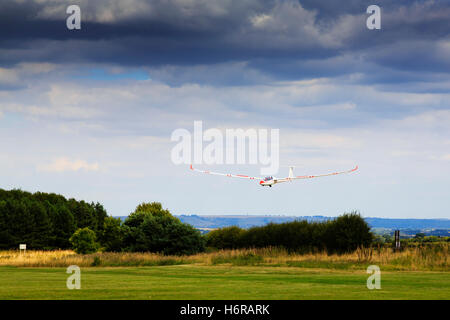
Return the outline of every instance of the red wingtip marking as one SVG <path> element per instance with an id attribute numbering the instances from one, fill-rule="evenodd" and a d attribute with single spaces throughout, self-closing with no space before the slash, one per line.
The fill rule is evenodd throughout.
<path id="1" fill-rule="evenodd" d="M 193 167 L 191 163 L 190 168 L 192 171 L 193 169 Z"/>

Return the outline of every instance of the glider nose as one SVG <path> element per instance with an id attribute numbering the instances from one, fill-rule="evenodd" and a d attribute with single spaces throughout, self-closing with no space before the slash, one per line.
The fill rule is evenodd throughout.
<path id="1" fill-rule="evenodd" d="M 260 182 L 260 185 L 263 185 L 264 181 L 262 179 Z"/>

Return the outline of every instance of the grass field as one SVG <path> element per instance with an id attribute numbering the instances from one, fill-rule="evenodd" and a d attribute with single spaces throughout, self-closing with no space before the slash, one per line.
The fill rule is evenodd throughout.
<path id="1" fill-rule="evenodd" d="M 67 290 L 66 285 L 67 274 L 65 268 L 42 268 L 0 267 L 0 299 L 450 299 L 450 278 L 448 272 L 399 271 L 381 272 L 381 290 L 368 290 L 366 286 L 367 274 L 362 270 L 340 270 L 288 267 L 244 266 L 224 266 L 176 265 L 172 266 L 136 267 L 86 267 L 81 269 L 81 290 Z"/>
<path id="2" fill-rule="evenodd" d="M 0 299 L 450 299 L 449 246 L 445 244 L 428 248 L 410 248 L 397 253 L 389 249 L 359 249 L 352 253 L 341 255 L 329 255 L 325 253 L 292 254 L 278 248 L 250 249 L 216 251 L 189 256 L 166 256 L 153 253 L 112 253 L 102 252 L 86 255 L 79 255 L 70 250 L 52 251 L 28 251 L 25 255 L 15 251 L 0 251 Z M 367 266 L 375 264 L 381 268 L 381 290 L 368 290 L 366 284 L 368 276 L 366 272 Z M 81 267 L 81 290 L 68 290 L 66 286 L 68 275 L 65 270 L 70 264 Z"/>

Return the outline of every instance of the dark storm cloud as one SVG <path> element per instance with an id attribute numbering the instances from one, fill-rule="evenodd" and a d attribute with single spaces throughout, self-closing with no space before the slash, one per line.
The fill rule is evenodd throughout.
<path id="1" fill-rule="evenodd" d="M 89 1 L 3 1 L 0 5 L 0 65 L 7 67 L 21 62 L 88 63 L 99 63 L 146 67 L 160 69 L 167 65 L 178 66 L 207 65 L 242 62 L 248 62 L 242 70 L 256 70 L 276 79 L 300 79 L 312 77 L 331 77 L 356 72 L 374 72 L 373 64 L 391 69 L 424 72 L 449 72 L 450 5 L 449 1 L 404 1 L 382 0 L 376 2 L 382 9 L 382 31 L 368 31 L 365 24 L 367 16 L 366 9 L 373 1 L 302 0 L 298 2 L 278 0 L 224 1 L 215 0 L 203 1 L 147 1 L 141 0 Z M 65 26 L 67 4 L 79 3 L 82 11 L 82 31 L 68 31 Z M 195 70 L 184 78 L 196 81 Z M 232 76 L 228 76 L 226 82 L 233 83 Z M 239 84 L 239 70 L 235 77 Z"/>

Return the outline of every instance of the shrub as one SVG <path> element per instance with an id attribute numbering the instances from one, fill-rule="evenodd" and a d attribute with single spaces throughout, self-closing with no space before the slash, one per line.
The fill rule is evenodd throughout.
<path id="1" fill-rule="evenodd" d="M 191 226 L 183 223 L 178 219 L 169 214 L 157 215 L 147 212 L 138 212 L 130 215 L 131 219 L 128 217 L 124 224 L 124 245 L 126 251 L 143 252 L 147 251 L 154 252 L 159 252 L 168 255 L 182 255 L 193 254 L 204 251 L 205 247 L 205 241 L 200 232 Z"/>
<path id="2" fill-rule="evenodd" d="M 370 228 L 364 219 L 356 212 L 352 212 L 338 217 L 330 223 L 325 233 L 326 245 L 327 250 L 331 253 L 343 253 L 355 251 L 359 247 L 367 247 L 371 245 L 373 239 L 373 235 L 370 231 Z"/>
<path id="3" fill-rule="evenodd" d="M 70 239 L 73 249 L 77 253 L 82 254 L 95 253 L 98 249 L 98 245 L 96 242 L 96 237 L 95 232 L 86 227 L 85 228 L 79 229 L 74 233 Z"/>
<path id="4" fill-rule="evenodd" d="M 227 227 L 214 230 L 210 232 L 206 235 L 207 246 L 216 248 L 221 249 L 235 249 L 241 247 L 241 238 L 245 231 L 237 226 L 230 226 L 232 227 Z"/>
<path id="5" fill-rule="evenodd" d="M 101 259 L 99 258 L 101 257 L 95 256 L 93 261 L 91 265 L 92 266 L 100 266 L 102 263 Z"/>
<path id="6" fill-rule="evenodd" d="M 314 252 L 326 250 L 330 253 L 342 253 L 354 251 L 359 247 L 367 247 L 371 245 L 373 236 L 368 225 L 358 213 L 353 212 L 341 216 L 333 220 L 324 222 L 318 222 L 296 221 L 278 224 L 270 223 L 264 226 L 254 227 L 244 230 L 237 227 L 230 227 L 218 229 L 211 232 L 207 236 L 208 245 L 219 249 L 250 248 L 281 247 L 291 252 L 303 253 L 310 252 Z"/>

